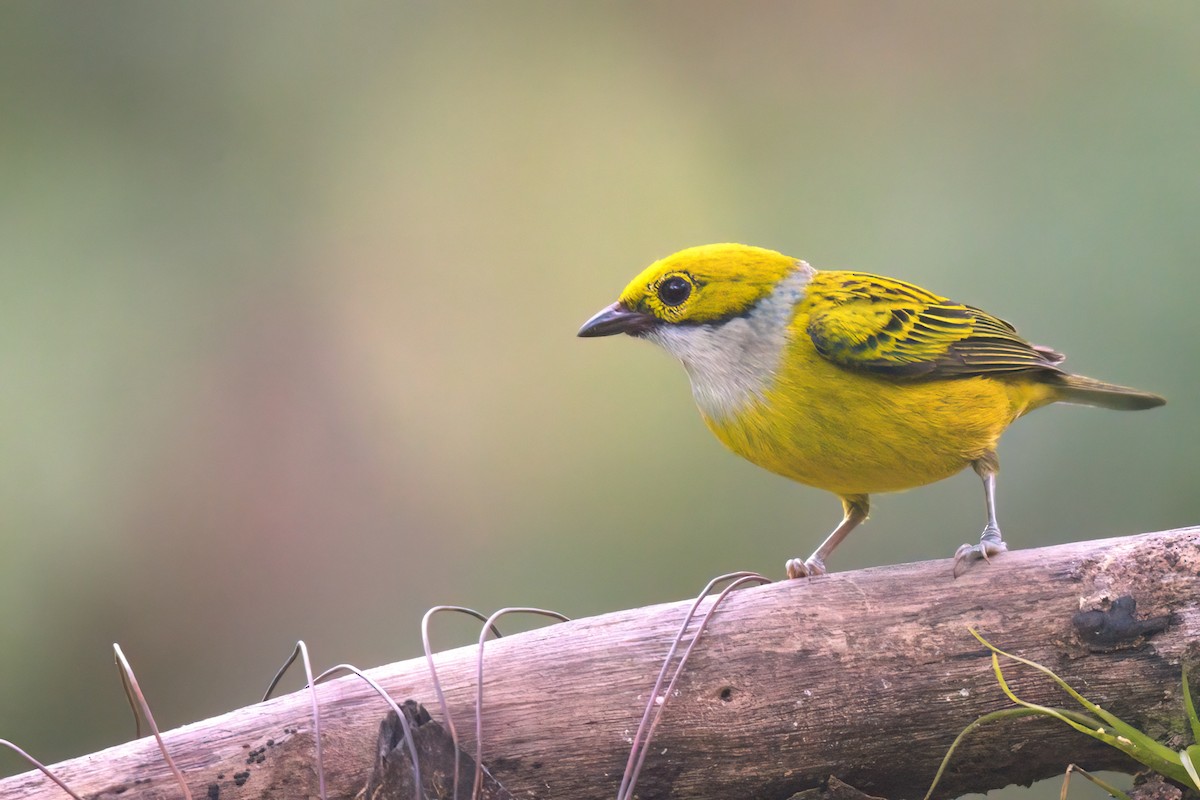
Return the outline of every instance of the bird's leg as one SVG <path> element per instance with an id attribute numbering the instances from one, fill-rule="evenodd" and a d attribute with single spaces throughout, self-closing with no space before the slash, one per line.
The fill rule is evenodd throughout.
<path id="1" fill-rule="evenodd" d="M 868 517 L 869 507 L 869 495 L 850 495 L 841 497 L 844 510 L 844 519 L 806 561 L 795 558 L 788 560 L 786 564 L 786 571 L 789 578 L 797 578 L 820 575 L 826 573 L 825 560 L 848 534 Z"/>
<path id="2" fill-rule="evenodd" d="M 987 523 L 981 535 L 979 543 L 975 545 L 962 544 L 955 553 L 954 577 L 958 577 L 977 560 L 989 561 L 990 557 L 1006 551 L 1008 547 L 1003 540 L 996 516 L 995 486 L 998 469 L 998 459 L 994 453 L 989 453 L 971 464 L 982 479 L 984 484 L 987 515 Z"/>

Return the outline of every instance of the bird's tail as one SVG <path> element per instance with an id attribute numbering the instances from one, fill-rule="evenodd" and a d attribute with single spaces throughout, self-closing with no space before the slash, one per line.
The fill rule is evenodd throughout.
<path id="1" fill-rule="evenodd" d="M 1167 401 L 1161 396 L 1124 386 L 1101 381 L 1079 375 L 1058 374 L 1052 383 L 1058 390 L 1060 402 L 1074 403 L 1116 410 L 1141 410 L 1164 405 Z"/>

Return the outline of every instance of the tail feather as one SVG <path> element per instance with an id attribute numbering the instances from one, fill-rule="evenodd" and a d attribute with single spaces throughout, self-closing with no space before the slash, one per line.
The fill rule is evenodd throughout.
<path id="1" fill-rule="evenodd" d="M 1128 387 L 1097 380 L 1080 375 L 1060 374 L 1055 376 L 1053 383 L 1059 390 L 1061 402 L 1075 403 L 1117 410 L 1142 410 L 1164 405 L 1167 401 L 1161 396 Z"/>

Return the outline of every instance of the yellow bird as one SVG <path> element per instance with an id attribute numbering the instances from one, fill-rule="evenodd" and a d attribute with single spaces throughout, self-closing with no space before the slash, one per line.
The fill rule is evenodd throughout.
<path id="1" fill-rule="evenodd" d="M 1124 410 L 1146 409 L 1166 403 L 1160 396 L 1064 372 L 1061 353 L 1023 340 L 1011 324 L 971 306 L 958 303 L 902 281 L 861 272 L 816 270 L 805 262 L 770 250 L 738 244 L 713 244 L 686 249 L 652 264 L 628 285 L 617 302 L 588 319 L 577 335 L 589 338 L 623 333 L 653 341 L 680 360 L 689 374 L 693 396 L 708 427 L 733 452 L 769 471 L 839 495 L 845 512 L 842 521 L 807 560 L 790 559 L 785 567 L 790 578 L 824 574 L 826 560 L 846 535 L 868 517 L 870 494 L 903 490 L 941 480 L 971 465 L 984 482 L 987 522 L 977 545 L 963 544 L 956 553 L 954 573 L 1006 550 L 996 516 L 997 443 L 1004 430 L 1021 415 L 1056 401 Z"/>

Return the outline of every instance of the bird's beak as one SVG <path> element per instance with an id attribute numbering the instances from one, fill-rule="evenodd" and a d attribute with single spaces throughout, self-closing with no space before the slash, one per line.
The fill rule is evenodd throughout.
<path id="1" fill-rule="evenodd" d="M 598 337 L 624 333 L 636 336 L 649 330 L 656 324 L 656 317 L 639 311 L 631 310 L 618 303 L 614 303 L 591 317 L 578 331 L 578 337 Z"/>

